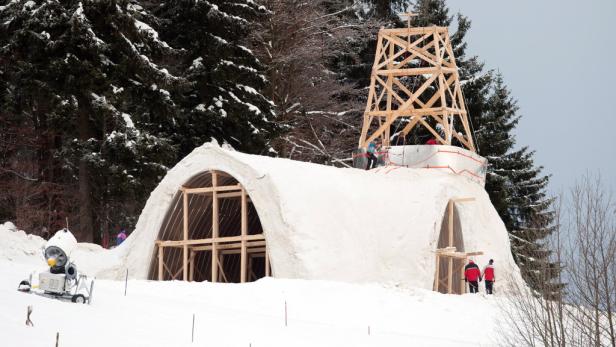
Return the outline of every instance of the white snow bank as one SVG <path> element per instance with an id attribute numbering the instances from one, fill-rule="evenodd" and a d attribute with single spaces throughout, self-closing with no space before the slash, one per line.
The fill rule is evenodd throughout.
<path id="1" fill-rule="evenodd" d="M 52 346 L 59 331 L 59 345 L 63 347 L 151 346 L 281 347 L 376 346 L 493 346 L 504 332 L 498 329 L 499 304 L 503 298 L 468 294 L 460 296 L 440 294 L 424 290 L 408 290 L 371 284 L 362 285 L 320 281 L 265 279 L 245 284 L 188 283 L 175 281 L 161 282 L 130 280 L 124 297 L 124 281 L 96 280 L 92 305 L 84 305 L 58 301 L 16 291 L 17 282 L 25 278 L 30 268 L 19 263 L 10 265 L 0 261 L 0 335 L 3 346 Z M 28 327 L 24 324 L 27 305 L 33 306 L 32 320 L 35 327 Z M 191 344 L 193 313 L 195 317 L 194 343 Z M 287 326 L 285 326 L 285 301 L 287 305 Z"/>
<path id="2" fill-rule="evenodd" d="M 42 249 L 46 241 L 39 236 L 26 234 L 23 230 L 18 230 L 14 224 L 10 222 L 6 222 L 0 225 L 0 262 L 15 262 L 13 261 L 36 263 L 44 264 L 44 259 Z"/>
<path id="3" fill-rule="evenodd" d="M 0 263 L 14 262 L 29 264 L 31 268 L 30 271 L 48 267 L 43 254 L 47 241 L 36 235 L 28 234 L 22 230 L 18 230 L 13 223 L 7 222 L 0 225 Z M 80 272 L 92 276 L 116 276 L 115 271 L 112 275 L 107 273 L 111 267 L 117 271 L 124 271 L 123 265 L 117 251 L 113 250 L 107 250 L 96 244 L 84 243 L 77 243 L 75 248 L 70 249 L 70 258 L 72 262 L 76 263 Z"/>

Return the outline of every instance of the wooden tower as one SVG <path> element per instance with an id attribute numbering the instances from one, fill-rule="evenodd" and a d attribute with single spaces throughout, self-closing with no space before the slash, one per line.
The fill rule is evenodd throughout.
<path id="1" fill-rule="evenodd" d="M 408 28 L 380 29 L 372 72 L 368 99 L 364 114 L 363 126 L 359 143 L 359 148 L 365 148 L 370 141 L 380 138 L 384 146 L 390 146 L 391 127 L 396 124 L 400 136 L 406 136 L 415 126 L 423 126 L 435 137 L 439 144 L 451 145 L 454 138 L 471 151 L 476 152 L 472 136 L 459 79 L 458 71 L 447 27 L 410 27 L 410 14 L 405 14 L 409 17 Z"/>

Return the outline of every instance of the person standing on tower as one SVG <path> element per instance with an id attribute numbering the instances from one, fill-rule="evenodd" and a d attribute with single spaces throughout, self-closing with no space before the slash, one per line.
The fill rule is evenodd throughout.
<path id="1" fill-rule="evenodd" d="M 367 154 L 368 160 L 366 168 L 366 170 L 372 169 L 372 168 L 376 167 L 377 161 L 377 150 L 380 146 L 379 140 L 375 140 L 375 141 L 370 142 L 367 148 Z"/>
<path id="2" fill-rule="evenodd" d="M 470 293 L 478 293 L 478 281 L 481 281 L 481 272 L 478 266 L 474 262 L 473 260 L 469 260 L 469 263 L 465 266 L 464 277 L 465 275 L 465 280 L 469 285 Z"/>
<path id="3" fill-rule="evenodd" d="M 495 280 L 493 261 L 493 259 L 490 259 L 488 265 L 484 268 L 483 273 L 483 278 L 485 279 L 485 283 L 486 293 L 491 295 L 492 293 L 493 295 L 493 284 Z"/>

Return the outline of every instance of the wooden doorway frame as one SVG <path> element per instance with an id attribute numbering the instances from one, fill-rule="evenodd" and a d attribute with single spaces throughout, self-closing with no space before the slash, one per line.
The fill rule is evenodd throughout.
<path id="1" fill-rule="evenodd" d="M 438 291 L 441 284 L 447 287 L 447 294 L 454 294 L 453 274 L 457 271 L 459 271 L 464 279 L 464 267 L 467 262 L 469 257 L 479 255 L 483 255 L 483 251 L 465 252 L 458 251 L 454 245 L 454 209 L 456 203 L 472 202 L 476 199 L 471 197 L 472 198 L 463 198 L 451 199 L 448 203 L 447 209 L 448 221 L 448 243 L 447 247 L 436 249 L 436 268 L 435 277 L 433 285 L 433 290 Z M 441 279 L 440 268 L 441 261 L 447 262 L 448 265 L 445 280 Z M 459 269 L 454 269 L 454 259 L 464 259 Z M 460 286 L 460 293 L 464 294 L 466 290 L 465 282 L 461 281 Z"/>
<path id="2" fill-rule="evenodd" d="M 244 283 L 255 277 L 252 272 L 252 259 L 256 257 L 264 257 L 265 268 L 264 272 L 266 277 L 271 276 L 271 266 L 264 233 L 249 235 L 248 230 L 248 204 L 250 200 L 245 188 L 241 184 L 227 185 L 218 185 L 220 175 L 229 176 L 225 173 L 217 171 L 210 171 L 212 184 L 210 187 L 190 188 L 182 186 L 180 190 L 182 195 L 183 231 L 183 240 L 156 240 L 158 270 L 158 280 L 164 280 L 167 273 L 173 281 L 181 274 L 184 281 L 193 281 L 195 277 L 195 259 L 198 252 L 211 252 L 211 282 L 228 281 L 223 268 L 224 255 L 240 254 L 240 282 Z M 189 239 L 189 198 L 190 194 L 206 194 L 212 196 L 212 237 L 200 239 Z M 220 237 L 220 199 L 240 197 L 241 203 L 240 216 L 241 222 L 240 235 Z M 179 270 L 173 272 L 165 262 L 165 248 L 182 248 L 182 263 Z"/>

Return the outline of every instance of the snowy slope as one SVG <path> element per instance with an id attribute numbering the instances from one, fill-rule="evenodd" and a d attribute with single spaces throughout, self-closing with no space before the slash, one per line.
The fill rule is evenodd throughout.
<path id="1" fill-rule="evenodd" d="M 423 290 L 402 290 L 374 285 L 347 284 L 332 282 L 297 280 L 263 279 L 249 284 L 221 284 L 129 280 L 127 296 L 124 298 L 124 282 L 97 280 L 94 299 L 91 306 L 61 302 L 15 291 L 17 283 L 32 268 L 21 264 L 11 264 L 4 261 L 0 265 L 0 276 L 4 279 L 0 285 L 0 339 L 2 346 L 29 346 L 52 345 L 56 332 L 60 332 L 61 346 L 190 346 L 192 317 L 195 313 L 195 345 L 218 346 L 347 346 L 461 346 L 494 345 L 489 333 L 497 328 L 495 319 L 498 309 L 495 298 L 478 295 L 450 296 Z M 24 326 L 27 305 L 33 305 L 33 327 Z M 288 305 L 288 327 L 284 326 L 284 300 Z"/>
<path id="2" fill-rule="evenodd" d="M 0 229 L 1 244 L 0 273 L 0 346 L 52 346 L 55 340 L 56 332 L 60 333 L 60 346 L 269 346 L 465 346 L 494 345 L 497 341 L 490 338 L 498 328 L 499 302 L 503 298 L 469 294 L 461 296 L 445 295 L 421 289 L 404 289 L 374 284 L 353 284 L 322 281 L 267 279 L 245 284 L 222 284 L 129 280 L 126 297 L 122 281 L 97 280 L 93 302 L 90 306 L 62 302 L 16 291 L 17 284 L 31 271 L 46 266 L 39 255 L 26 255 L 9 259 L 4 251 L 12 247 L 24 248 L 35 247 L 40 240 L 29 239 L 24 235 L 11 234 L 12 241 L 8 242 L 7 231 Z M 24 325 L 27 305 L 32 305 L 34 328 Z M 193 313 L 195 317 L 195 341 L 191 344 L 191 332 Z M 285 300 L 288 308 L 288 327 L 284 323 Z"/>

